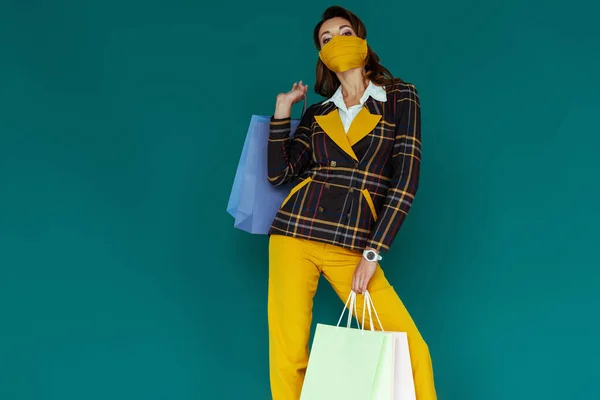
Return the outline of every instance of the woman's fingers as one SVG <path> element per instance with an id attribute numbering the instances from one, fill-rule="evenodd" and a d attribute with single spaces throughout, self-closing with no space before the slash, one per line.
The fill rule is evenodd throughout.
<path id="1" fill-rule="evenodd" d="M 298 89 L 304 92 L 306 92 L 308 88 L 308 86 L 303 84 L 303 81 L 298 81 L 300 82 L 294 82 L 292 87 L 292 91 Z"/>
<path id="2" fill-rule="evenodd" d="M 362 274 L 359 273 L 357 276 L 356 290 L 355 290 L 358 294 L 362 294 L 362 281 L 363 279 Z"/>
<path id="3" fill-rule="evenodd" d="M 354 291 L 359 294 L 363 293 L 362 292 L 361 289 L 362 285 L 362 281 L 363 277 L 362 268 L 358 267 L 354 272 Z"/>
<path id="4" fill-rule="evenodd" d="M 308 88 L 308 86 L 303 84 L 302 81 L 298 81 L 300 82 L 294 82 L 290 91 L 290 93 L 294 93 L 294 97 L 297 95 L 301 94 L 302 96 L 301 98 L 305 96 L 307 92 Z"/>

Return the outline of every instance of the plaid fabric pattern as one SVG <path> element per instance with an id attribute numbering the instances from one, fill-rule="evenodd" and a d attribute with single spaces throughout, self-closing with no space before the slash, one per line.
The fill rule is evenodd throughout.
<path id="1" fill-rule="evenodd" d="M 298 182 L 280 208 L 270 229 L 270 234 L 279 234 L 324 242 L 360 251 L 370 246 L 382 252 L 389 249 L 412 204 L 418 188 L 421 154 L 421 137 L 420 104 L 417 90 L 412 84 L 399 82 L 386 88 L 387 102 L 382 102 L 369 98 L 364 105 L 370 113 L 382 116 L 375 128 L 351 147 L 357 161 L 331 138 L 317 122 L 318 116 L 324 116 L 337 109 L 333 103 L 324 104 L 318 103 L 310 106 L 302 117 L 297 129 L 290 138 L 290 119 L 271 119 L 268 149 L 268 172 L 270 184 L 279 185 L 290 182 Z"/>

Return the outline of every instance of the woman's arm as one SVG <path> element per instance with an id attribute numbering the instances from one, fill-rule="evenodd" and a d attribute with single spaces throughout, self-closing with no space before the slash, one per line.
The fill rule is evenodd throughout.
<path id="1" fill-rule="evenodd" d="M 400 117 L 397 123 L 394 148 L 392 159 L 394 170 L 388 193 L 379 218 L 371 232 L 367 247 L 379 252 L 389 250 L 393 240 L 398 232 L 411 206 L 418 189 L 421 158 L 421 117 L 419 96 L 415 87 L 410 84 L 403 84 L 400 88 L 397 107 Z"/>
<path id="2" fill-rule="evenodd" d="M 290 138 L 291 122 L 291 110 L 292 104 L 285 99 L 278 98 L 276 109 L 274 114 L 270 122 L 270 132 L 268 144 L 268 178 L 270 183 L 276 186 L 284 184 L 290 181 L 301 173 L 309 163 L 312 155 L 310 135 L 314 111 L 311 107 L 305 112 L 292 138 Z"/>

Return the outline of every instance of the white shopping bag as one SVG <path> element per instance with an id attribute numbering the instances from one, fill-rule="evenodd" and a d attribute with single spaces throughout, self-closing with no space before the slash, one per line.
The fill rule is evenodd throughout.
<path id="1" fill-rule="evenodd" d="M 318 324 L 310 356 L 301 396 L 301 400 L 329 400 L 338 398 L 348 400 L 416 400 L 407 336 L 405 332 L 387 332 L 383 330 L 380 320 L 369 293 L 365 291 L 361 325 L 356 310 L 356 292 L 351 292 L 344 308 L 349 310 L 346 328 L 340 326 L 344 313 L 340 317 L 337 326 Z M 358 329 L 351 328 L 352 311 L 356 316 Z M 379 323 L 380 331 L 374 331 L 373 313 Z M 364 331 L 366 314 L 370 319 L 370 330 Z"/>
<path id="2" fill-rule="evenodd" d="M 393 383 L 394 381 L 393 396 L 393 400 L 416 400 L 415 390 L 408 341 L 406 332 L 391 332 L 393 336 L 394 360 Z M 363 326 L 364 328 L 365 308 L 369 315 L 371 331 L 373 330 L 374 323 L 371 311 L 373 311 L 376 317 L 382 332 L 384 331 L 371 297 L 368 291 L 364 295 L 363 318 Z"/>
<path id="3" fill-rule="evenodd" d="M 406 332 L 393 332 L 394 340 L 394 400 L 416 400 L 416 396 L 408 343 Z"/>

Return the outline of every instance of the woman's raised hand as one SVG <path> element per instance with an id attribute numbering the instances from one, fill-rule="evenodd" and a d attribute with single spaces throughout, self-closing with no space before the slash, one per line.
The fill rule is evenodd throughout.
<path id="1" fill-rule="evenodd" d="M 276 110 L 274 116 L 276 118 L 288 118 L 291 114 L 291 109 L 294 104 L 302 100 L 306 95 L 309 86 L 302 84 L 302 80 L 294 83 L 290 91 L 283 93 L 278 94 L 277 99 L 276 106 Z"/>

